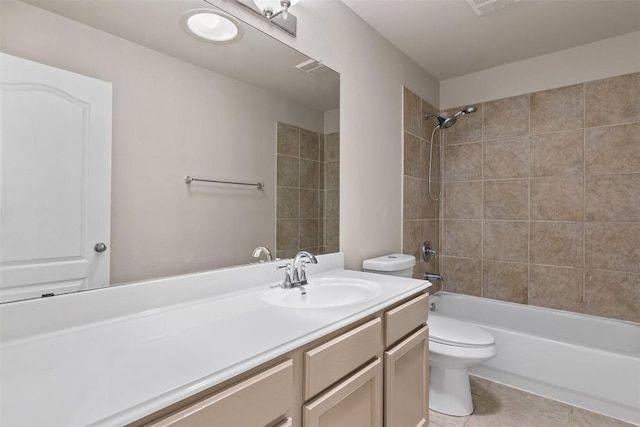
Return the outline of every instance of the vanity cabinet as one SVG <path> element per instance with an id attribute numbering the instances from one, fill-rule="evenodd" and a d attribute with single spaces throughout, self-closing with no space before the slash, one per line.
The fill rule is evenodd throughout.
<path id="1" fill-rule="evenodd" d="M 303 427 L 348 427 L 361 426 L 382 427 L 383 406 L 382 401 L 383 365 L 381 359 L 378 358 L 317 398 L 303 406 Z"/>
<path id="2" fill-rule="evenodd" d="M 428 425 L 428 376 L 429 372 L 428 349 L 428 327 L 426 323 L 429 311 L 429 303 L 428 294 L 422 294 L 391 310 L 385 312 L 385 345 L 387 349 L 384 354 L 385 374 L 384 389 L 385 425 L 389 427 L 419 427 Z"/>
<path id="3" fill-rule="evenodd" d="M 279 426 L 291 426 L 291 418 L 286 416 L 292 407 L 293 397 L 293 362 L 289 359 L 269 369 L 240 382 L 201 401 L 182 409 L 166 418 L 148 425 L 155 427 L 195 427 L 212 426 L 237 427 L 273 425 L 274 421 Z"/>
<path id="4" fill-rule="evenodd" d="M 428 311 L 428 293 L 422 293 L 297 349 L 272 362 L 265 368 L 260 367 L 217 386 L 187 401 L 179 402 L 160 412 L 149 416 L 131 425 L 161 427 L 167 426 L 272 427 L 418 427 L 428 425 L 428 329 L 426 322 Z"/>

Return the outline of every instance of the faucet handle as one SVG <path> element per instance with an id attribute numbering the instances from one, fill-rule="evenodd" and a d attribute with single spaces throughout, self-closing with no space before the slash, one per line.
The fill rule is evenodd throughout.
<path id="1" fill-rule="evenodd" d="M 292 265 L 289 263 L 275 267 L 278 269 L 285 269 L 285 276 L 281 285 L 281 287 L 287 289 L 292 287 Z"/>

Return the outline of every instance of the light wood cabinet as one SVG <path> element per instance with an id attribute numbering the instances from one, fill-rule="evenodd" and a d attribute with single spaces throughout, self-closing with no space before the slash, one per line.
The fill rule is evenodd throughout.
<path id="1" fill-rule="evenodd" d="M 285 360 L 273 366 L 273 361 L 199 394 L 132 423 L 130 427 L 146 426 L 161 427 L 202 427 L 209 426 L 232 427 L 427 427 L 428 420 L 428 328 L 425 324 L 428 314 L 428 294 L 424 293 L 317 340 L 282 356 Z"/>
<path id="2" fill-rule="evenodd" d="M 424 427 L 428 425 L 428 327 L 424 326 L 384 354 L 385 370 L 385 425 L 389 427 Z"/>
<path id="3" fill-rule="evenodd" d="M 371 363 L 317 398 L 303 406 L 303 427 L 382 427 L 383 408 L 382 401 L 383 368 L 381 360 L 377 358 Z"/>
<path id="4" fill-rule="evenodd" d="M 374 357 L 380 355 L 382 351 L 382 322 L 380 318 L 376 318 L 317 347 L 305 352 L 304 360 L 305 368 L 305 379 L 304 397 L 307 401 L 321 391 L 352 372 Z"/>
<path id="5" fill-rule="evenodd" d="M 293 365 L 292 360 L 288 360 L 270 369 L 249 378 L 233 386 L 199 402 L 189 406 L 166 418 L 150 424 L 154 427 L 194 427 L 215 426 L 226 427 L 269 426 L 282 419 L 287 426 L 285 416 L 291 410 L 293 399 Z"/>

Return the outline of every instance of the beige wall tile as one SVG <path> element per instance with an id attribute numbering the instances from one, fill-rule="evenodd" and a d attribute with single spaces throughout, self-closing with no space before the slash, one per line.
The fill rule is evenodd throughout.
<path id="1" fill-rule="evenodd" d="M 520 178 L 529 177 L 530 152 L 529 139 L 528 135 L 521 137 L 492 141 L 483 143 L 483 179 L 489 179 Z"/>
<path id="2" fill-rule="evenodd" d="M 527 290 L 528 276 L 528 264 L 504 262 L 499 262 L 483 260 L 483 275 L 482 296 L 488 298 L 512 302 L 516 303 L 527 304 L 528 298 Z"/>
<path id="3" fill-rule="evenodd" d="M 531 136 L 531 176 L 574 176 L 583 174 L 583 161 L 584 131 L 582 129 Z"/>
<path id="4" fill-rule="evenodd" d="M 588 221 L 640 221 L 640 174 L 621 174 L 617 175 L 607 175 L 587 176 L 585 179 L 585 219 Z"/>
<path id="5" fill-rule="evenodd" d="M 483 259 L 493 260 L 523 262 L 528 262 L 529 236 L 529 225 L 527 221 L 491 221 L 485 220 L 483 227 Z"/>
<path id="6" fill-rule="evenodd" d="M 300 192 L 298 188 L 285 187 L 277 186 L 277 219 L 292 218 L 298 218 L 300 214 L 299 208 L 300 202 Z M 317 200 L 316 202 L 316 211 L 317 209 Z"/>
<path id="7" fill-rule="evenodd" d="M 483 215 L 485 219 L 496 219 L 525 220 L 529 218 L 529 179 L 517 179 L 513 180 L 483 181 Z"/>
<path id="8" fill-rule="evenodd" d="M 339 162 L 335 161 L 332 161 L 324 163 L 324 177 L 325 189 L 330 190 L 338 190 L 340 186 L 340 179 Z"/>
<path id="9" fill-rule="evenodd" d="M 277 157 L 277 185 L 291 187 L 299 187 L 300 173 L 300 161 L 298 157 L 278 154 Z"/>
<path id="10" fill-rule="evenodd" d="M 340 150 L 339 143 L 339 133 L 334 133 L 325 135 L 325 141 L 322 160 L 325 161 L 339 161 Z"/>
<path id="11" fill-rule="evenodd" d="M 585 303 L 584 312 L 590 314 L 598 316 L 609 317 L 635 322 L 640 322 L 640 275 L 612 271 L 594 270 L 587 270 L 585 280 Z"/>
<path id="12" fill-rule="evenodd" d="M 438 123 L 437 119 L 433 117 L 429 118 L 430 119 L 425 118 L 425 114 L 438 114 L 438 109 L 433 106 L 426 101 L 422 100 L 422 138 L 427 139 L 431 139 L 431 134 L 433 130 Z M 434 139 L 438 135 L 437 131 L 435 136 L 434 134 Z"/>
<path id="13" fill-rule="evenodd" d="M 295 156 L 299 156 L 300 129 L 280 122 L 277 122 L 277 153 Z"/>
<path id="14" fill-rule="evenodd" d="M 443 218 L 450 219 L 482 219 L 482 182 L 478 181 L 468 182 L 444 183 L 443 208 Z"/>
<path id="15" fill-rule="evenodd" d="M 325 218 L 325 242 L 327 247 L 330 252 L 337 252 L 339 247 L 339 218 Z"/>
<path id="16" fill-rule="evenodd" d="M 553 177 L 531 178 L 530 183 L 530 219 L 535 220 L 581 221 L 582 221 L 584 208 L 583 181 L 583 176 L 574 176 L 570 177 Z"/>
<path id="17" fill-rule="evenodd" d="M 481 104 L 476 104 L 475 106 L 478 110 L 474 113 L 466 114 L 462 116 L 458 116 L 458 119 L 454 126 L 447 128 L 444 132 L 443 138 L 445 145 L 458 144 L 464 143 L 477 142 L 482 140 L 482 113 L 483 109 Z M 463 107 L 445 111 L 442 117 L 451 117 Z"/>
<path id="18" fill-rule="evenodd" d="M 482 178 L 482 143 L 467 144 L 448 146 L 443 146 L 443 157 L 444 163 L 443 178 L 443 182 L 478 180 Z"/>
<path id="19" fill-rule="evenodd" d="M 640 121 L 640 104 L 637 99 L 640 99 L 640 72 L 631 74 L 585 83 L 585 127 L 591 127 L 614 124 L 627 123 Z"/>
<path id="20" fill-rule="evenodd" d="M 339 218 L 339 190 L 324 190 L 324 194 L 325 198 L 324 207 L 325 211 L 323 216 L 335 218 Z"/>
<path id="21" fill-rule="evenodd" d="M 320 191 L 318 190 L 300 189 L 300 218 L 320 218 L 319 209 Z"/>
<path id="22" fill-rule="evenodd" d="M 432 168 L 431 177 L 433 183 L 438 183 L 442 181 L 441 170 L 440 164 L 441 160 L 440 156 L 442 152 L 440 146 L 435 143 L 432 147 L 429 140 L 423 140 L 422 151 L 422 178 L 428 180 L 430 168 Z M 432 188 L 436 188 L 435 184 Z"/>
<path id="23" fill-rule="evenodd" d="M 422 169 L 421 160 L 422 159 L 421 152 L 421 147 L 422 143 L 419 138 L 409 133 L 405 132 L 404 135 L 404 156 L 403 160 L 404 168 L 404 175 L 407 175 L 415 177 L 421 177 L 421 167 Z"/>
<path id="24" fill-rule="evenodd" d="M 297 249 L 299 240 L 299 219 L 277 219 L 276 248 L 277 251 L 285 251 L 291 249 Z"/>
<path id="25" fill-rule="evenodd" d="M 449 257 L 447 256 L 442 259 L 444 281 L 443 288 L 445 291 L 477 296 L 481 296 L 482 276 L 482 263 L 481 259 Z"/>
<path id="26" fill-rule="evenodd" d="M 598 223 L 585 223 L 585 265 L 591 268 L 596 269 L 633 272 L 640 272 L 640 227 L 640 223 Z"/>
<path id="27" fill-rule="evenodd" d="M 535 134 L 559 131 L 569 129 L 576 129 L 584 127 L 584 88 L 582 84 L 569 86 L 533 93 L 530 98 L 531 118 L 531 133 Z"/>
<path id="28" fill-rule="evenodd" d="M 583 311 L 583 280 L 584 272 L 582 268 L 575 268 L 551 266 L 531 265 L 530 270 L 529 295 L 528 303 L 537 306 L 582 313 Z"/>
<path id="29" fill-rule="evenodd" d="M 403 106 L 404 126 L 404 130 L 412 133 L 417 136 L 421 135 L 422 129 L 422 99 L 405 87 L 403 90 Z"/>
<path id="30" fill-rule="evenodd" d="M 442 241 L 443 243 L 442 254 L 451 256 L 477 258 L 481 258 L 482 225 L 482 221 L 478 220 L 443 220 L 443 234 Z"/>
<path id="31" fill-rule="evenodd" d="M 403 188 L 403 219 L 420 219 L 420 210 L 422 195 L 422 180 L 418 178 L 414 178 L 409 176 L 404 176 L 403 179 L 404 183 Z"/>
<path id="32" fill-rule="evenodd" d="M 501 99 L 494 101 L 483 103 L 483 136 L 484 140 L 488 140 L 527 135 L 529 132 L 529 94 L 519 96 Z"/>
<path id="33" fill-rule="evenodd" d="M 585 134 L 585 174 L 590 175 L 599 174 L 640 172 L 640 122 L 632 124 L 586 129 Z"/>
<path id="34" fill-rule="evenodd" d="M 530 262 L 533 264 L 542 264 L 558 266 L 566 266 L 581 267 L 583 264 L 583 245 L 584 241 L 583 234 L 583 222 L 531 222 L 530 227 Z"/>
<path id="35" fill-rule="evenodd" d="M 409 221 L 403 221 L 403 253 L 413 255 L 416 259 L 416 266 L 414 270 L 416 274 L 415 278 L 421 278 L 424 272 L 438 273 L 438 260 L 430 260 L 426 262 L 422 260 L 421 247 L 425 241 L 430 241 L 434 250 L 439 253 L 438 241 L 437 224 L 436 220 L 414 220 Z"/>
<path id="36" fill-rule="evenodd" d="M 320 166 L 320 162 L 306 159 L 300 159 L 300 188 L 316 189 L 320 188 L 319 173 Z"/>
<path id="37" fill-rule="evenodd" d="M 318 235 L 319 237 L 318 219 L 301 219 L 299 223 L 299 244 L 301 248 L 306 248 L 317 247 L 319 244 Z"/>
<path id="38" fill-rule="evenodd" d="M 300 131 L 300 157 L 313 160 L 319 160 L 320 135 L 317 133 L 302 129 Z"/>
<path id="39" fill-rule="evenodd" d="M 439 215 L 439 200 L 432 200 L 434 198 L 438 198 L 438 192 L 440 191 L 440 187 L 439 183 L 432 182 L 432 191 L 433 198 L 429 194 L 428 189 L 429 181 L 422 179 L 420 182 L 420 189 L 421 193 L 420 204 L 420 218 L 425 219 L 436 219 Z"/>

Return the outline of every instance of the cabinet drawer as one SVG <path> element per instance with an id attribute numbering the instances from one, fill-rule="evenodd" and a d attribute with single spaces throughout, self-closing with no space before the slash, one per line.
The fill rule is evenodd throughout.
<path id="1" fill-rule="evenodd" d="M 175 427 L 199 427 L 207 425 L 223 426 L 228 427 L 264 426 L 284 417 L 292 409 L 293 369 L 293 364 L 290 359 L 276 366 L 243 381 L 204 400 L 187 407 L 172 415 L 150 425 L 154 427 L 170 426 Z"/>
<path id="2" fill-rule="evenodd" d="M 423 294 L 385 313 L 385 323 L 386 327 L 385 336 L 385 347 L 389 347 L 396 342 L 417 328 L 425 324 L 428 318 L 429 306 L 429 294 Z"/>
<path id="3" fill-rule="evenodd" d="M 378 358 L 317 398 L 303 406 L 303 427 L 352 427 L 356 426 L 383 427 L 383 407 L 382 398 L 383 368 L 381 360 Z"/>
<path id="4" fill-rule="evenodd" d="M 382 323 L 380 317 L 369 322 L 305 353 L 304 355 L 305 371 L 304 398 L 307 400 L 359 367 L 369 360 L 382 352 Z"/>

